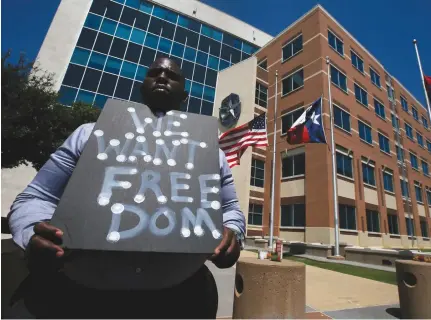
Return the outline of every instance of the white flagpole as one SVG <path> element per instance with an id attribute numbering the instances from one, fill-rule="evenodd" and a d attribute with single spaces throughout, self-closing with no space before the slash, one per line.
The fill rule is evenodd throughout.
<path id="1" fill-rule="evenodd" d="M 425 94 L 426 104 L 427 104 L 428 114 L 431 123 L 431 113 L 430 100 L 429 102 L 430 97 L 428 97 L 428 94 L 426 89 L 424 76 L 423 74 L 421 62 L 418 50 L 417 44 L 417 40 L 415 39 L 414 38 L 413 43 L 415 47 L 418 62 L 421 78 L 421 80 Z"/>
<path id="2" fill-rule="evenodd" d="M 333 180 L 333 191 L 334 213 L 335 235 L 335 243 L 334 256 L 336 257 L 340 256 L 339 253 L 339 237 L 338 200 L 337 182 L 336 161 L 335 146 L 334 137 L 333 111 L 331 91 L 330 68 L 330 61 L 328 55 L 326 58 L 328 78 L 328 92 L 329 98 L 330 116 L 329 114 L 330 122 L 331 146 L 332 164 L 332 168 L 333 172 L 332 176 Z"/>
<path id="3" fill-rule="evenodd" d="M 269 248 L 271 252 L 273 248 L 274 219 L 275 201 L 275 180 L 276 158 L 276 137 L 277 127 L 276 123 L 277 118 L 278 94 L 278 70 L 276 70 L 275 79 L 275 90 L 274 121 L 273 144 L 273 148 L 272 171 L 272 186 L 271 201 L 270 224 L 270 229 Z"/>

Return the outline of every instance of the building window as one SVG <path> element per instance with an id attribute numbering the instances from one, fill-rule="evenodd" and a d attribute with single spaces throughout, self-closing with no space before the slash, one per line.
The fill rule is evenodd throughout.
<path id="1" fill-rule="evenodd" d="M 408 105 L 407 100 L 403 97 L 402 96 L 400 97 L 402 109 L 406 112 L 408 112 Z"/>
<path id="2" fill-rule="evenodd" d="M 411 126 L 409 124 L 405 123 L 405 128 L 407 137 L 411 139 L 412 140 L 414 140 L 413 135 L 413 130 Z"/>
<path id="3" fill-rule="evenodd" d="M 425 147 L 424 145 L 423 136 L 418 132 L 416 132 L 417 140 L 417 141 L 420 146 L 424 148 Z"/>
<path id="4" fill-rule="evenodd" d="M 301 153 L 299 154 L 293 155 L 285 157 L 282 160 L 282 178 L 286 178 L 300 176 L 305 175 L 305 153 Z"/>
<path id="5" fill-rule="evenodd" d="M 427 198 L 428 206 L 431 207 L 431 190 L 429 189 L 426 190 Z"/>
<path id="6" fill-rule="evenodd" d="M 406 181 L 400 180 L 402 195 L 405 198 L 409 198 L 409 193 L 408 182 Z"/>
<path id="7" fill-rule="evenodd" d="M 418 160 L 416 155 L 412 153 L 410 153 L 410 160 L 412 168 L 413 168 L 417 170 L 419 169 L 418 166 Z"/>
<path id="8" fill-rule="evenodd" d="M 351 57 L 352 65 L 358 70 L 362 73 L 364 73 L 364 66 L 363 61 L 356 53 L 351 50 Z"/>
<path id="9" fill-rule="evenodd" d="M 415 181 L 414 184 L 416 200 L 418 202 L 423 203 L 423 200 L 422 189 L 419 183 L 420 182 Z"/>
<path id="10" fill-rule="evenodd" d="M 367 209 L 366 211 L 367 227 L 367 231 L 370 232 L 380 232 L 380 224 L 379 213 L 376 211 Z"/>
<path id="11" fill-rule="evenodd" d="M 250 203 L 249 205 L 248 220 L 248 224 L 251 225 L 262 226 L 263 206 L 259 204 Z"/>
<path id="12" fill-rule="evenodd" d="M 404 161 L 404 150 L 398 146 L 396 146 L 397 160 L 403 163 Z"/>
<path id="13" fill-rule="evenodd" d="M 360 103 L 367 107 L 368 107 L 368 101 L 367 92 L 355 83 L 354 85 L 355 95 L 356 100 Z"/>
<path id="14" fill-rule="evenodd" d="M 400 120 L 393 114 L 391 114 L 392 125 L 395 130 L 396 128 L 396 131 L 399 131 L 400 125 Z"/>
<path id="15" fill-rule="evenodd" d="M 390 153 L 390 148 L 389 139 L 385 136 L 380 133 L 378 133 L 379 143 L 380 150 L 387 153 Z"/>
<path id="16" fill-rule="evenodd" d="M 421 160 L 422 166 L 422 170 L 424 175 L 429 176 L 429 168 L 428 163 L 424 160 L 423 159 Z"/>
<path id="17" fill-rule="evenodd" d="M 290 75 L 282 80 L 282 92 L 283 96 L 288 94 L 304 86 L 304 80 L 303 69 L 301 69 Z"/>
<path id="18" fill-rule="evenodd" d="M 385 112 L 384 105 L 375 99 L 374 98 L 375 114 L 384 119 L 386 118 L 385 116 Z"/>
<path id="19" fill-rule="evenodd" d="M 372 83 L 378 87 L 379 88 L 381 88 L 380 77 L 380 76 L 375 70 L 370 67 L 370 76 Z"/>
<path id="20" fill-rule="evenodd" d="M 398 220 L 398 216 L 394 214 L 387 214 L 388 227 L 389 233 L 390 234 L 398 235 L 399 233 Z"/>
<path id="21" fill-rule="evenodd" d="M 303 43 L 302 34 L 296 37 L 292 40 L 287 43 L 282 49 L 283 62 L 301 52 L 303 48 Z"/>
<path id="22" fill-rule="evenodd" d="M 283 227 L 305 227 L 305 204 L 290 204 L 288 205 L 281 205 L 281 217 L 280 226 Z"/>
<path id="23" fill-rule="evenodd" d="M 431 154 L 431 143 L 428 139 L 427 142 L 427 146 L 428 152 L 430 152 Z"/>
<path id="24" fill-rule="evenodd" d="M 287 133 L 287 132 L 291 127 L 296 120 L 303 114 L 304 110 L 304 108 L 302 107 L 291 112 L 284 114 L 281 119 L 282 123 L 282 135 Z"/>
<path id="25" fill-rule="evenodd" d="M 261 69 L 267 70 L 267 59 L 265 59 L 263 60 L 258 63 L 258 67 L 263 68 Z"/>
<path id="26" fill-rule="evenodd" d="M 347 79 L 345 74 L 344 74 L 333 66 L 331 65 L 330 69 L 331 75 L 331 82 L 341 89 L 347 93 Z"/>
<path id="27" fill-rule="evenodd" d="M 265 163 L 264 161 L 253 158 L 252 161 L 251 170 L 251 174 L 250 185 L 253 186 L 260 187 L 264 188 L 264 169 Z"/>
<path id="28" fill-rule="evenodd" d="M 421 117 L 422 119 L 422 123 L 425 129 L 428 129 L 428 123 L 427 119 L 423 116 Z"/>
<path id="29" fill-rule="evenodd" d="M 419 117 L 418 112 L 416 108 L 412 106 L 412 114 L 413 118 L 417 121 L 419 121 Z"/>
<path id="30" fill-rule="evenodd" d="M 372 134 L 371 127 L 362 122 L 358 120 L 358 126 L 360 139 L 368 143 L 368 144 L 372 144 Z"/>
<path id="31" fill-rule="evenodd" d="M 267 108 L 267 94 L 268 88 L 263 85 L 257 82 L 256 81 L 255 100 L 255 104 L 259 105 L 265 108 Z"/>
<path id="32" fill-rule="evenodd" d="M 388 98 L 391 102 L 392 101 L 394 100 L 394 89 L 388 85 L 387 86 L 387 92 Z"/>
<path id="33" fill-rule="evenodd" d="M 424 219 L 420 221 L 420 224 L 422 237 L 427 238 L 429 237 L 428 232 L 428 228 L 427 221 Z"/>
<path id="34" fill-rule="evenodd" d="M 344 56 L 343 41 L 341 40 L 330 31 L 328 29 L 328 41 L 329 45 L 341 55 Z"/>
<path id="35" fill-rule="evenodd" d="M 383 176 L 384 190 L 390 192 L 394 192 L 393 176 L 393 172 L 388 169 L 385 169 L 383 172 Z"/>
<path id="36" fill-rule="evenodd" d="M 413 236 L 413 230 L 414 228 L 413 223 L 413 219 L 411 218 L 407 218 L 406 216 L 405 221 L 406 221 L 407 233 L 408 236 Z"/>
<path id="37" fill-rule="evenodd" d="M 350 120 L 350 114 L 342 109 L 335 105 L 334 106 L 334 124 L 338 127 L 344 129 L 344 130 L 349 132 L 351 131 Z"/>
<path id="38" fill-rule="evenodd" d="M 356 230 L 356 215 L 355 208 L 356 207 L 347 205 L 341 204 L 339 204 L 339 215 L 340 227 L 341 229 L 352 230 Z"/>
<path id="39" fill-rule="evenodd" d="M 353 178 L 352 158 L 349 156 L 344 154 L 337 151 L 336 153 L 337 167 L 337 174 L 339 174 L 346 177 Z"/>
<path id="40" fill-rule="evenodd" d="M 363 180 L 364 183 L 369 185 L 374 186 L 376 185 L 375 178 L 375 170 L 373 165 L 362 162 L 362 166 Z"/>

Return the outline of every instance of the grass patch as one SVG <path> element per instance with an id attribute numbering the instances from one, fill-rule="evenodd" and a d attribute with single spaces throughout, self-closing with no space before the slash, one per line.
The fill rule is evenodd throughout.
<path id="1" fill-rule="evenodd" d="M 397 285 L 396 273 L 392 272 L 354 266 L 339 263 L 327 262 L 323 262 L 309 259 L 298 256 L 289 256 L 285 253 L 283 258 L 295 261 L 304 263 L 304 264 L 329 270 L 342 273 L 360 277 L 368 279 L 382 282 L 394 285 Z M 248 250 L 250 251 L 257 252 L 257 250 Z"/>

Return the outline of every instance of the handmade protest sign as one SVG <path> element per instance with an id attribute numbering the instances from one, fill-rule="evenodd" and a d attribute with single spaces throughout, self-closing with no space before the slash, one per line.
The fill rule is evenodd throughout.
<path id="1" fill-rule="evenodd" d="M 223 231 L 220 193 L 220 174 L 217 118 L 172 110 L 162 117 L 156 117 L 146 105 L 109 100 L 105 106 L 92 132 L 55 212 L 51 223 L 64 230 L 63 245 L 69 249 L 148 252 L 193 253 L 212 253 L 221 240 Z"/>

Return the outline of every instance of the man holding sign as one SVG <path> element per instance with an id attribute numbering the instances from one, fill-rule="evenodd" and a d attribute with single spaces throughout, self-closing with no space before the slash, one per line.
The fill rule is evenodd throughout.
<path id="1" fill-rule="evenodd" d="M 38 316 L 49 318 L 53 317 L 84 318 L 106 318 L 110 317 L 133 318 L 215 318 L 217 309 L 216 302 L 210 297 L 214 292 L 214 281 L 210 272 L 205 265 L 196 273 L 180 284 L 172 288 L 150 291 L 146 290 L 136 291 L 105 291 L 87 288 L 79 285 L 75 285 L 57 273 L 61 268 L 65 254 L 62 243 L 65 231 L 53 226 L 50 222 L 60 200 L 95 125 L 85 124 L 78 128 L 50 158 L 31 183 L 16 199 L 11 208 L 9 222 L 14 242 L 26 251 L 30 268 L 38 277 L 34 283 L 37 287 L 33 288 L 38 296 Z M 221 187 L 219 191 L 223 216 L 223 229 L 220 242 L 210 259 L 218 268 L 228 268 L 234 265 L 239 257 L 241 245 L 245 232 L 245 219 L 239 207 L 231 172 L 223 152 L 219 149 L 220 179 Z M 180 69 L 173 60 L 166 58 L 159 58 L 151 65 L 141 88 L 142 96 L 145 104 L 157 118 L 181 109 L 180 104 L 186 99 L 188 94 L 184 89 L 185 81 Z M 99 200 L 99 204 L 106 200 Z M 62 292 L 53 292 L 58 289 Z"/>

